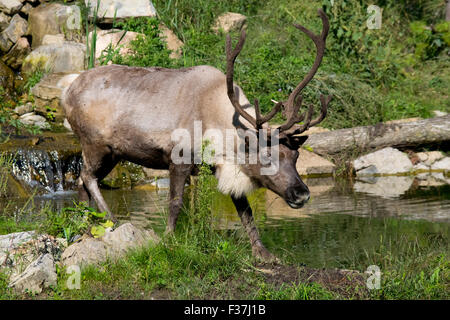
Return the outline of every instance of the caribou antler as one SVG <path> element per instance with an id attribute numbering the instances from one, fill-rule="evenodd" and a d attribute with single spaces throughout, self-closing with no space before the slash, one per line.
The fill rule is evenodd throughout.
<path id="1" fill-rule="evenodd" d="M 284 107 L 283 113 L 288 120 L 278 128 L 280 132 L 280 137 L 284 136 L 286 137 L 304 132 L 309 128 L 321 122 L 325 117 L 327 113 L 327 108 L 332 96 L 326 98 L 322 95 L 320 96 L 321 106 L 321 113 L 316 119 L 311 120 L 314 112 L 314 108 L 311 104 L 306 112 L 299 114 L 303 99 L 300 93 L 312 79 L 316 73 L 322 61 L 325 49 L 325 44 L 329 29 L 329 23 L 328 18 L 322 9 L 318 9 L 318 13 L 322 20 L 323 26 L 322 33 L 318 36 L 301 25 L 295 24 L 293 25 L 299 29 L 312 39 L 315 44 L 317 49 L 317 53 L 315 61 L 311 70 L 293 91 L 286 102 L 278 102 L 270 112 L 265 116 L 261 116 L 259 102 L 256 98 L 254 103 L 256 119 L 247 113 L 240 104 L 234 90 L 233 78 L 234 72 L 234 64 L 236 59 L 243 47 L 246 36 L 244 28 L 241 33 L 240 38 L 234 50 L 232 50 L 231 39 L 230 35 L 227 35 L 226 43 L 227 65 L 226 77 L 227 87 L 227 93 L 229 98 L 237 112 L 258 130 L 261 129 L 263 124 L 269 121 Z M 304 120 L 304 124 L 298 125 L 297 123 Z"/>
<path id="2" fill-rule="evenodd" d="M 232 50 L 231 38 L 229 34 L 227 35 L 226 42 L 227 68 L 226 75 L 227 89 L 227 93 L 230 100 L 238 113 L 257 129 L 261 129 L 263 124 L 269 121 L 280 111 L 282 106 L 282 102 L 277 103 L 270 113 L 263 117 L 262 118 L 259 106 L 259 101 L 255 99 L 254 103 L 256 118 L 254 118 L 243 109 L 239 102 L 234 90 L 233 78 L 234 74 L 234 65 L 236 57 L 238 56 L 243 47 L 245 41 L 246 35 L 244 28 L 241 32 L 240 38 L 234 50 Z"/>

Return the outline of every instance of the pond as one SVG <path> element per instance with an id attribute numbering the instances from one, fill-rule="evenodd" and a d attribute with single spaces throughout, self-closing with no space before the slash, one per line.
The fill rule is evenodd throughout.
<path id="1" fill-rule="evenodd" d="M 291 261 L 318 268 L 342 268 L 357 267 L 371 255 L 379 254 L 382 247 L 389 246 L 389 255 L 401 254 L 405 246 L 415 245 L 425 247 L 439 244 L 444 251 L 448 251 L 450 218 L 450 184 L 411 177 L 380 177 L 374 181 L 359 181 L 352 183 L 326 178 L 318 178 L 305 180 L 311 191 L 311 199 L 304 208 L 295 210 L 287 206 L 281 198 L 266 190 L 259 190 L 249 197 L 264 244 L 274 253 L 286 257 Z M 152 228 L 160 234 L 165 230 L 168 202 L 168 189 L 157 189 L 151 185 L 142 185 L 129 190 L 119 189 L 102 191 L 106 201 L 122 221 L 129 221 L 143 227 Z M 219 228 L 243 232 L 240 221 L 229 197 L 217 193 L 213 202 L 213 213 Z M 36 196 L 32 202 L 37 207 L 47 204 L 55 210 L 72 205 L 72 201 L 77 199 L 77 193 L 70 191 L 65 191 L 43 196 Z M 25 204 L 25 200 L 9 200 L 0 203 L 0 209 L 9 203 L 9 210 L 20 210 Z M 166 185 L 163 180 L 159 185 Z"/>

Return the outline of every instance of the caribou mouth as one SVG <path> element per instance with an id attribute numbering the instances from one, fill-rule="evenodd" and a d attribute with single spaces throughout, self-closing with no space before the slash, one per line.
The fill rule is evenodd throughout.
<path id="1" fill-rule="evenodd" d="M 294 209 L 299 209 L 303 207 L 306 202 L 306 201 L 298 203 L 289 201 L 286 201 L 289 206 Z"/>

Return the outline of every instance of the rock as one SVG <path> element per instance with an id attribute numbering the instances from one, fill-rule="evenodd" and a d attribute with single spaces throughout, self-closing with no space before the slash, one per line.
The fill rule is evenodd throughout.
<path id="1" fill-rule="evenodd" d="M 160 241 L 159 237 L 155 234 L 153 230 L 145 230 L 137 228 L 130 223 L 125 223 L 117 228 L 116 230 L 107 232 L 105 234 L 102 238 L 102 241 L 107 245 L 108 249 L 108 253 L 117 256 L 125 254 L 130 249 L 146 245 L 150 241 L 156 243 Z"/>
<path id="2" fill-rule="evenodd" d="M 0 252 L 3 252 L 8 249 L 13 249 L 24 243 L 33 239 L 36 235 L 35 231 L 28 231 L 24 232 L 20 232 L 4 235 L 0 235 Z"/>
<path id="3" fill-rule="evenodd" d="M 215 24 L 213 28 L 213 31 L 218 32 L 221 30 L 226 33 L 231 32 L 229 31 L 239 30 L 243 27 L 246 22 L 246 16 L 242 15 L 242 14 L 230 12 L 228 12 L 223 14 L 218 17 Z"/>
<path id="4" fill-rule="evenodd" d="M 28 24 L 26 20 L 22 18 L 19 14 L 17 14 L 12 17 L 9 27 L 5 29 L 2 33 L 6 34 L 10 40 L 14 43 L 15 43 L 26 33 L 28 26 Z"/>
<path id="5" fill-rule="evenodd" d="M 100 262 L 106 260 L 107 256 L 107 251 L 106 244 L 98 239 L 92 238 L 88 238 L 78 242 L 77 242 L 69 246 L 63 253 L 61 259 L 63 265 L 69 267 L 67 266 L 75 265 L 82 266 L 90 264 L 95 264 Z"/>
<path id="6" fill-rule="evenodd" d="M 363 175 L 382 174 L 394 174 L 405 173 L 410 172 L 413 168 L 413 164 L 405 153 L 403 153 L 396 149 L 388 147 L 363 156 L 353 161 L 353 166 L 356 171 L 357 176 Z"/>
<path id="7" fill-rule="evenodd" d="M 26 125 L 32 125 L 37 127 L 42 130 L 46 130 L 50 129 L 50 125 L 49 124 L 43 116 L 37 115 L 33 112 L 29 113 L 27 113 L 23 115 L 19 118 L 20 122 L 21 122 Z"/>
<path id="8" fill-rule="evenodd" d="M 416 153 L 417 158 L 418 156 L 419 161 L 423 163 L 428 166 L 431 166 L 434 162 L 443 158 L 445 156 L 439 151 L 432 151 L 430 152 L 422 152 Z"/>
<path id="9" fill-rule="evenodd" d="M 361 181 L 355 182 L 354 187 L 355 191 L 369 194 L 374 195 L 385 198 L 393 198 L 398 197 L 402 195 L 410 189 L 414 181 L 414 178 L 409 176 L 383 176 L 381 177 L 373 177 L 375 182 L 373 183 L 368 183 Z"/>
<path id="10" fill-rule="evenodd" d="M 143 246 L 150 242 L 156 243 L 160 241 L 159 237 L 152 231 L 138 229 L 130 223 L 127 223 L 122 225 L 113 231 L 106 231 L 104 236 L 98 239 L 92 238 L 88 238 L 73 244 L 66 249 L 62 255 L 62 264 L 65 266 L 75 265 L 82 266 L 89 264 L 96 264 L 110 258 L 114 259 L 121 256 L 131 249 Z"/>
<path id="11" fill-rule="evenodd" d="M 114 19 L 119 20 L 135 17 L 151 17 L 156 16 L 156 10 L 153 5 L 151 1 L 147 0 L 101 0 L 98 12 L 98 21 L 106 23 L 112 23 Z M 90 8 L 89 17 L 93 17 L 94 9 L 97 5 L 97 0 L 85 0 L 86 6 Z"/>
<path id="12" fill-rule="evenodd" d="M 28 16 L 30 12 L 33 7 L 30 3 L 25 3 L 21 9 L 20 12 L 21 12 L 26 15 Z"/>
<path id="13" fill-rule="evenodd" d="M 33 106 L 31 102 L 29 102 L 24 105 L 19 106 L 14 109 L 14 111 L 17 115 L 21 116 L 27 113 L 29 113 L 33 111 Z"/>
<path id="14" fill-rule="evenodd" d="M 70 72 L 77 72 L 85 69 L 85 61 L 86 45 L 74 42 L 66 41 L 62 44 L 42 45 L 32 51 L 24 60 L 22 67 L 22 73 L 30 73 L 38 69 L 45 70 L 51 73 Z"/>
<path id="15" fill-rule="evenodd" d="M 9 25 L 0 35 L 0 49 L 5 52 L 6 52 L 27 32 L 28 24 L 26 20 L 22 18 L 19 14 L 15 14 L 11 20 Z"/>
<path id="16" fill-rule="evenodd" d="M 23 37 L 17 41 L 17 42 L 10 50 L 7 54 L 2 57 L 2 60 L 9 66 L 14 69 L 20 69 L 21 66 L 26 56 L 30 53 L 31 49 L 30 45 L 27 38 Z"/>
<path id="17" fill-rule="evenodd" d="M 52 286 L 56 286 L 57 282 L 57 276 L 55 264 L 54 260 L 51 254 L 46 253 L 40 256 L 27 267 L 23 273 L 17 276 L 12 277 L 9 286 L 20 292 L 41 293 L 43 289 Z"/>
<path id="18" fill-rule="evenodd" d="M 168 49 L 172 51 L 170 54 L 170 58 L 175 59 L 181 58 L 183 42 L 176 36 L 174 32 L 162 24 L 159 25 L 160 33 L 160 37 L 166 42 L 167 46 Z"/>
<path id="19" fill-rule="evenodd" d="M 6 94 L 12 94 L 14 91 L 14 74 L 12 70 L 2 61 L 0 61 L 0 87 L 6 90 Z"/>
<path id="20" fill-rule="evenodd" d="M 57 111 L 54 113 L 55 121 L 62 122 L 64 118 L 64 112 L 60 104 L 60 97 L 62 90 L 71 84 L 79 75 L 79 73 L 52 73 L 42 78 L 41 81 L 32 88 L 31 91 L 35 99 L 36 110 L 39 112 L 44 114 L 46 111 L 46 107 L 49 106 Z"/>
<path id="21" fill-rule="evenodd" d="M 11 18 L 3 13 L 4 12 L 0 12 L 0 32 L 7 28 L 9 25 Z"/>
<path id="22" fill-rule="evenodd" d="M 69 6 L 58 3 L 45 3 L 30 10 L 28 20 L 29 27 L 27 33 L 32 36 L 32 48 L 34 49 L 40 46 L 45 35 L 49 35 L 64 34 L 67 40 L 73 40 L 77 35 L 81 29 L 81 12 L 78 6 L 74 5 Z"/>
<path id="23" fill-rule="evenodd" d="M 64 44 L 65 39 L 64 34 L 57 34 L 53 35 L 49 34 L 47 34 L 43 36 L 42 41 L 42 45 L 60 45 Z"/>
<path id="24" fill-rule="evenodd" d="M 441 171 L 448 172 L 450 171 L 450 157 L 445 157 L 445 158 L 436 162 L 431 166 L 431 170 L 437 170 Z"/>
<path id="25" fill-rule="evenodd" d="M 5 13 L 9 15 L 12 15 L 18 12 L 20 12 L 19 11 L 23 5 L 22 2 L 21 2 L 17 0 L 0 0 L 0 11 Z"/>
<path id="26" fill-rule="evenodd" d="M 435 117 L 441 117 L 446 115 L 449 113 L 442 111 L 438 110 L 434 110 L 432 111 Z"/>
<path id="27" fill-rule="evenodd" d="M 131 41 L 135 40 L 139 33 L 135 32 L 128 31 L 124 31 L 117 29 L 111 29 L 109 30 L 97 30 L 96 55 L 95 53 L 96 59 L 100 58 L 101 54 L 106 49 L 111 45 L 113 50 L 120 46 L 119 54 L 124 55 L 129 54 L 129 45 Z M 89 34 L 89 41 L 91 41 L 92 35 L 92 31 Z"/>
<path id="28" fill-rule="evenodd" d="M 335 169 L 335 165 L 329 161 L 324 158 L 302 148 L 299 148 L 299 157 L 297 161 L 296 167 L 298 172 L 300 176 L 317 175 L 332 175 Z"/>

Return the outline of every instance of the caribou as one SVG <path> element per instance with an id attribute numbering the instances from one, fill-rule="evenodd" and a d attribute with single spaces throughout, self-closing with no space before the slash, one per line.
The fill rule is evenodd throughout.
<path id="1" fill-rule="evenodd" d="M 319 9 L 318 13 L 322 21 L 322 31 L 318 35 L 300 25 L 293 25 L 314 41 L 317 52 L 312 68 L 285 101 L 277 102 L 268 114 L 262 116 L 257 98 L 251 105 L 241 89 L 233 80 L 235 62 L 244 45 L 246 33 L 243 28 L 237 44 L 233 49 L 230 34 L 226 39 L 226 75 L 216 68 L 206 65 L 177 69 L 169 69 L 157 67 L 131 67 L 119 65 L 102 66 L 85 71 L 62 92 L 61 100 L 67 119 L 81 144 L 83 164 L 78 184 L 80 201 L 94 200 L 101 211 L 106 211 L 110 217 L 114 218 L 97 185 L 122 159 L 153 169 L 168 169 L 170 178 L 169 209 L 167 232 L 173 232 L 183 203 L 183 193 L 187 179 L 197 171 L 198 165 L 194 163 L 177 163 L 171 160 L 175 142 L 170 138 L 173 131 L 182 128 L 193 135 L 193 122 L 201 121 L 203 130 L 213 129 L 234 132 L 237 140 L 242 141 L 237 129 L 244 129 L 257 135 L 260 130 L 268 130 L 269 154 L 276 144 L 278 170 L 270 174 L 261 174 L 261 169 L 267 165 L 260 162 L 239 164 L 231 161 L 213 164 L 212 169 L 218 181 L 218 190 L 230 195 L 243 225 L 250 239 L 253 255 L 270 261 L 275 257 L 265 248 L 258 233 L 246 194 L 257 188 L 263 187 L 271 190 L 281 197 L 293 208 L 301 208 L 310 198 L 309 189 L 301 179 L 296 169 L 296 162 L 299 154 L 298 150 L 308 137 L 301 134 L 325 118 L 331 97 L 320 96 L 320 111 L 316 119 L 313 104 L 300 113 L 302 105 L 302 91 L 313 78 L 321 63 L 325 49 L 325 44 L 329 29 L 329 21 L 323 10 Z M 277 142 L 273 142 L 273 132 L 267 129 L 268 123 L 278 112 L 282 112 L 286 121 L 276 129 Z"/>

